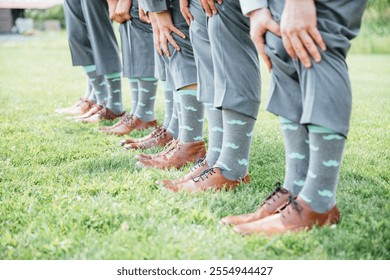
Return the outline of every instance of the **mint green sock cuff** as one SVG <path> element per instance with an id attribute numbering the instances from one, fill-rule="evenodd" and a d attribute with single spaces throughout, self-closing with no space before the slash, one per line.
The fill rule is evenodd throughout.
<path id="1" fill-rule="evenodd" d="M 87 66 L 83 66 L 85 72 L 88 73 L 95 71 L 96 71 L 96 65 L 89 65 Z"/>
<path id="2" fill-rule="evenodd" d="M 179 90 L 177 93 L 180 95 L 186 95 L 195 96 L 196 98 L 197 94 L 197 90 Z"/>
<path id="3" fill-rule="evenodd" d="M 136 78 L 128 78 L 129 82 L 132 83 L 138 82 L 138 79 Z"/>
<path id="4" fill-rule="evenodd" d="M 293 123 L 293 122 L 287 119 L 280 116 L 279 115 L 280 122 L 283 124 L 289 124 Z"/>
<path id="5" fill-rule="evenodd" d="M 180 100 L 179 95 L 177 91 L 174 91 L 173 94 L 173 98 L 175 103 L 180 103 Z"/>
<path id="6" fill-rule="evenodd" d="M 165 81 L 161 81 L 163 90 L 164 92 L 171 91 L 173 90 L 167 86 L 167 82 Z"/>
<path id="7" fill-rule="evenodd" d="M 108 79 L 121 78 L 121 72 L 115 72 L 113 73 L 103 75 Z"/>
<path id="8" fill-rule="evenodd" d="M 314 133 L 327 133 L 338 134 L 338 133 L 330 129 L 324 127 L 312 125 L 308 125 L 308 128 L 309 132 Z"/>
<path id="9" fill-rule="evenodd" d="M 157 79 L 154 77 L 140 77 L 139 80 L 146 81 L 154 82 L 158 80 L 159 79 Z"/>

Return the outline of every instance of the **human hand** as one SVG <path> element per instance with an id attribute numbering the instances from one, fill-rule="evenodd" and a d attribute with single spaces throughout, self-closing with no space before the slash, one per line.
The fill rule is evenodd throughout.
<path id="1" fill-rule="evenodd" d="M 130 11 L 132 4 L 132 0 L 119 0 L 115 10 L 115 15 L 123 19 L 126 21 L 131 19 Z"/>
<path id="2" fill-rule="evenodd" d="M 141 2 L 138 0 L 139 12 L 139 16 L 140 20 L 146 23 L 149 23 L 150 25 L 151 22 L 148 16 L 145 12 L 141 5 Z"/>
<path id="3" fill-rule="evenodd" d="M 294 59 L 299 59 L 306 68 L 310 68 L 312 64 L 310 59 L 310 55 L 317 63 L 321 61 L 321 56 L 318 48 L 320 48 L 324 51 L 326 51 L 326 45 L 317 27 L 317 18 L 314 0 L 286 0 L 281 20 L 281 26 L 282 40 L 287 53 Z"/>
<path id="4" fill-rule="evenodd" d="M 204 10 L 205 10 L 206 14 L 210 17 L 213 15 L 217 14 L 218 12 L 216 8 L 215 3 L 216 1 L 218 4 L 222 4 L 223 2 L 223 0 L 199 0 L 199 2 Z"/>
<path id="5" fill-rule="evenodd" d="M 160 36 L 160 32 L 156 18 L 155 19 L 155 14 L 151 12 L 149 12 L 149 17 L 152 27 L 154 39 L 155 48 L 157 52 L 158 52 L 160 56 L 163 56 L 162 49 L 161 51 Z"/>
<path id="6" fill-rule="evenodd" d="M 108 8 L 109 11 L 109 15 L 110 19 L 114 21 L 119 23 L 123 23 L 125 20 L 121 17 L 115 14 L 116 9 L 118 2 L 118 0 L 107 0 Z"/>
<path id="7" fill-rule="evenodd" d="M 184 39 L 186 38 L 185 34 L 181 32 L 178 28 L 175 27 L 172 20 L 171 15 L 169 11 L 161 11 L 163 12 L 155 13 L 155 15 L 158 25 L 160 33 L 160 44 L 163 51 L 168 57 L 170 57 L 170 53 L 168 47 L 168 41 L 177 51 L 181 51 L 179 46 L 172 35 L 172 32 L 176 34 Z"/>
<path id="8" fill-rule="evenodd" d="M 189 1 L 187 0 L 180 0 L 180 10 L 184 18 L 189 26 L 190 26 L 191 22 L 192 21 L 194 20 L 193 16 L 190 11 L 189 8 Z"/>
<path id="9" fill-rule="evenodd" d="M 272 32 L 278 36 L 281 36 L 279 24 L 273 20 L 271 13 L 268 8 L 262 8 L 249 13 L 250 21 L 250 34 L 251 38 L 255 45 L 258 52 L 264 61 L 269 71 L 272 69 L 272 64 L 270 59 L 266 53 L 264 49 L 265 45 L 265 34 L 268 30 Z"/>

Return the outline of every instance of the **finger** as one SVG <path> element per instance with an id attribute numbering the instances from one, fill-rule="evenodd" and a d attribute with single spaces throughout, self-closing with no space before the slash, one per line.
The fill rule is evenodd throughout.
<path id="1" fill-rule="evenodd" d="M 222 0 L 217 0 L 217 3 L 221 5 L 223 2 Z"/>
<path id="2" fill-rule="evenodd" d="M 168 39 L 166 35 L 162 34 L 161 39 L 161 47 L 164 54 L 168 57 L 170 57 L 170 54 L 168 46 Z"/>
<path id="3" fill-rule="evenodd" d="M 131 19 L 131 16 L 128 14 L 124 14 L 124 18 L 126 21 Z"/>
<path id="4" fill-rule="evenodd" d="M 318 29 L 317 28 L 313 28 L 308 30 L 309 34 L 313 39 L 316 44 L 324 51 L 326 51 L 326 45 Z"/>
<path id="5" fill-rule="evenodd" d="M 191 22 L 192 20 L 193 22 L 194 18 L 189 9 L 187 9 L 187 15 Z"/>
<path id="6" fill-rule="evenodd" d="M 311 67 L 311 63 L 310 58 L 301 40 L 298 35 L 298 34 L 295 33 L 290 37 L 290 41 L 294 50 L 295 53 L 304 66 L 304 67 L 309 68 Z"/>
<path id="7" fill-rule="evenodd" d="M 174 39 L 172 35 L 170 34 L 166 37 L 167 39 L 171 44 L 177 51 L 180 51 L 180 47 Z"/>
<path id="8" fill-rule="evenodd" d="M 284 47 L 286 51 L 289 55 L 289 56 L 295 60 L 297 57 L 290 41 L 287 35 L 282 34 L 282 40 Z"/>
<path id="9" fill-rule="evenodd" d="M 150 23 L 151 23 L 149 18 L 144 14 L 140 16 L 140 18 L 143 22 Z"/>
<path id="10" fill-rule="evenodd" d="M 187 12 L 185 11 L 184 10 L 182 14 L 185 20 L 188 25 L 189 27 L 191 23 L 191 20 L 188 16 Z"/>
<path id="11" fill-rule="evenodd" d="M 163 55 L 161 48 L 160 39 L 160 35 L 158 34 L 156 34 L 155 41 L 155 48 L 157 52 L 158 52 L 160 56 L 164 56 Z"/>
<path id="12" fill-rule="evenodd" d="M 212 12 L 207 2 L 206 1 L 207 0 L 202 1 L 202 6 L 208 16 L 210 17 L 212 16 Z"/>
<path id="13" fill-rule="evenodd" d="M 270 20 L 268 24 L 267 29 L 276 35 L 280 37 L 281 37 L 280 25 L 275 21 L 274 20 Z"/>
<path id="14" fill-rule="evenodd" d="M 259 53 L 266 65 L 269 72 L 271 71 L 272 67 L 272 63 L 270 59 L 266 53 L 265 52 L 265 42 L 263 37 L 260 37 L 256 46 Z"/>
<path id="15" fill-rule="evenodd" d="M 170 31 L 178 35 L 184 39 L 186 38 L 186 35 L 177 28 L 174 26 L 172 26 Z M 170 34 L 169 30 L 168 33 Z"/>
<path id="16" fill-rule="evenodd" d="M 218 11 L 217 10 L 215 5 L 215 1 L 213 0 L 207 0 L 209 6 L 213 14 L 216 15 Z"/>
<path id="17" fill-rule="evenodd" d="M 306 31 L 301 31 L 303 32 L 300 32 L 299 36 L 305 48 L 312 58 L 318 63 L 321 61 L 321 55 L 319 51 L 317 46 L 312 39 L 307 33 Z"/>

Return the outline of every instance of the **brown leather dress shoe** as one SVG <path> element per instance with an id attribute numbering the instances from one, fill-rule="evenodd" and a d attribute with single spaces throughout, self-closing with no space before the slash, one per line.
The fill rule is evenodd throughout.
<path id="1" fill-rule="evenodd" d="M 121 114 L 116 114 L 106 107 L 105 107 L 99 111 L 95 114 L 88 118 L 82 120 L 82 122 L 89 123 L 95 123 L 99 122 L 103 120 L 113 120 L 118 118 L 124 115 L 125 112 L 119 113 Z"/>
<path id="2" fill-rule="evenodd" d="M 165 128 L 162 126 L 157 126 L 151 133 L 141 138 L 130 138 L 122 140 L 121 139 L 120 145 L 123 146 L 132 143 L 138 143 L 143 142 L 152 138 L 161 133 Z"/>
<path id="3" fill-rule="evenodd" d="M 216 167 L 212 167 L 204 171 L 197 177 L 191 180 L 174 185 L 169 185 L 165 187 L 172 191 L 177 192 L 181 190 L 191 192 L 196 192 L 210 190 L 218 191 L 225 190 L 234 190 L 239 184 L 244 183 L 250 183 L 250 178 L 248 174 L 244 178 L 237 180 L 233 181 L 229 180 L 222 175 L 221 169 Z"/>
<path id="4" fill-rule="evenodd" d="M 239 215 L 235 216 L 229 216 L 221 219 L 221 223 L 227 225 L 236 225 L 256 221 L 266 217 L 274 214 L 288 203 L 289 203 L 289 198 L 292 194 L 287 190 L 282 188 L 278 181 L 275 186 L 275 190 L 267 197 L 256 211 L 252 213 Z"/>
<path id="5" fill-rule="evenodd" d="M 98 127 L 97 130 L 101 132 L 105 132 L 112 129 L 117 127 L 123 124 L 124 123 L 129 121 L 133 116 L 132 114 L 125 114 L 119 119 L 120 120 L 113 125 L 111 126 L 106 126 Z"/>
<path id="6" fill-rule="evenodd" d="M 61 114 L 66 114 L 70 113 L 75 110 L 74 109 L 78 107 L 88 99 L 85 98 L 80 98 L 73 106 L 65 108 L 59 108 L 55 109 L 55 112 Z"/>
<path id="7" fill-rule="evenodd" d="M 67 114 L 71 115 L 72 116 L 77 116 L 82 115 L 89 111 L 90 109 L 95 103 L 87 99 L 83 99 L 83 100 L 78 106 L 67 112 Z"/>
<path id="8" fill-rule="evenodd" d="M 142 142 L 131 143 L 124 146 L 126 150 L 133 149 L 148 149 L 154 147 L 163 147 L 168 143 L 173 140 L 173 136 L 167 131 L 165 129 L 161 130 L 159 134 L 153 135 L 155 136 L 151 138 Z"/>
<path id="9" fill-rule="evenodd" d="M 194 165 L 191 169 L 190 172 L 185 175 L 184 176 L 174 180 L 163 180 L 160 182 L 157 183 L 166 187 L 179 184 L 193 179 L 199 176 L 205 170 L 210 168 L 209 164 L 208 163 L 205 158 L 200 158 Z"/>
<path id="10" fill-rule="evenodd" d="M 112 129 L 103 130 L 103 132 L 110 134 L 123 135 L 131 133 L 134 130 L 142 130 L 157 126 L 157 120 L 155 120 L 148 122 L 144 122 L 140 119 L 133 115 L 128 117 L 123 119 L 123 120 L 120 124 L 116 126 L 111 128 Z"/>
<path id="11" fill-rule="evenodd" d="M 177 139 L 173 139 L 173 140 L 167 143 L 167 144 L 161 152 L 154 154 L 139 154 L 135 155 L 135 158 L 139 160 L 149 160 L 164 156 L 166 154 L 172 150 L 177 144 L 179 140 Z"/>
<path id="12" fill-rule="evenodd" d="M 79 122 L 84 119 L 88 118 L 100 111 L 103 107 L 99 105 L 95 104 L 94 104 L 90 107 L 89 111 L 82 115 L 78 116 L 68 117 L 69 119 L 73 119 L 77 122 Z"/>
<path id="13" fill-rule="evenodd" d="M 340 213 L 335 205 L 332 209 L 325 213 L 318 213 L 313 211 L 306 202 L 298 198 L 294 200 L 292 197 L 289 197 L 290 203 L 284 208 L 277 213 L 254 222 L 238 225 L 233 228 L 236 233 L 245 234 L 258 234 L 271 235 L 308 230 L 316 225 L 320 227 L 338 223 L 340 219 Z"/>
<path id="14" fill-rule="evenodd" d="M 179 140 L 175 146 L 169 151 L 165 155 L 147 160 L 139 159 L 138 165 L 142 167 L 153 167 L 161 169 L 167 169 L 174 168 L 178 169 L 183 166 L 189 163 L 193 163 L 200 159 L 204 157 L 206 153 L 205 145 L 204 141 L 200 141 L 187 143 L 184 143 Z"/>

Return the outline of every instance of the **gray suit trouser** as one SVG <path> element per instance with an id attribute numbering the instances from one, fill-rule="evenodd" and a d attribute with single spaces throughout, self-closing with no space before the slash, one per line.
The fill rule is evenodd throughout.
<path id="1" fill-rule="evenodd" d="M 317 26 L 327 46 L 327 52 L 321 52 L 322 60 L 319 64 L 313 61 L 313 66 L 307 70 L 299 61 L 293 61 L 285 50 L 281 39 L 269 31 L 266 35 L 266 53 L 270 56 L 273 66 L 267 110 L 292 121 L 296 123 L 317 125 L 331 129 L 345 136 L 348 134 L 352 99 L 348 70 L 345 59 L 350 46 L 350 40 L 356 36 L 360 28 L 362 16 L 367 0 L 361 0 L 352 1 L 346 0 L 321 0 L 315 2 L 317 13 Z M 275 21 L 279 22 L 284 8 L 284 1 L 273 1 L 269 0 L 269 7 Z"/>
<path id="2" fill-rule="evenodd" d="M 65 0 L 64 5 L 65 18 L 67 26 L 68 37 L 72 60 L 74 66 L 79 66 L 96 65 L 98 75 L 102 75 L 121 71 L 121 66 L 119 52 L 117 43 L 110 19 L 109 18 L 107 2 L 104 0 Z"/>
<path id="3" fill-rule="evenodd" d="M 155 61 L 154 57 L 155 51 L 153 40 L 153 33 L 151 25 L 143 22 L 139 18 L 139 14 L 138 1 L 133 1 L 130 12 L 132 19 L 120 25 L 119 29 L 121 37 L 122 54 L 123 64 L 123 76 L 128 78 L 151 77 L 155 76 Z"/>
<path id="4" fill-rule="evenodd" d="M 224 0 L 222 5 L 215 3 L 219 13 L 208 19 L 208 32 L 210 39 L 214 71 L 214 86 L 215 90 L 214 105 L 215 107 L 234 111 L 256 119 L 259 111 L 261 85 L 259 61 L 257 51 L 250 37 L 249 19 L 242 14 L 239 0 Z"/>

